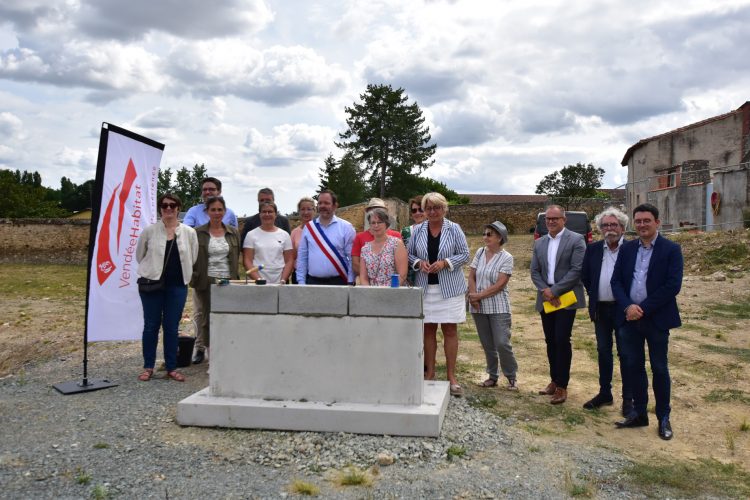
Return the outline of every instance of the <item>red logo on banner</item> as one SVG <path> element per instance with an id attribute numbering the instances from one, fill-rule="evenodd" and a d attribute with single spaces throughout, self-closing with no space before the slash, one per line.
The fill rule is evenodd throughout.
<path id="1" fill-rule="evenodd" d="M 122 186 L 119 198 L 118 226 L 116 238 L 118 254 L 119 253 L 120 239 L 122 232 L 122 226 L 125 210 L 125 204 L 137 175 L 132 159 L 130 158 L 122 183 L 117 185 L 113 191 L 104 213 L 98 239 L 98 246 L 96 260 L 97 277 L 100 285 L 104 283 L 115 270 L 116 266 L 113 261 L 111 256 L 110 249 L 111 242 L 110 235 L 110 228 L 114 204 L 118 189 Z"/>

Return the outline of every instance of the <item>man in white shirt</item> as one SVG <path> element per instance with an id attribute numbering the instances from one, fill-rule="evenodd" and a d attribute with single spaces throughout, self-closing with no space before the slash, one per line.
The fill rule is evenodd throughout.
<path id="1" fill-rule="evenodd" d="M 547 356 L 550 368 L 550 383 L 538 393 L 551 396 L 550 404 L 562 404 L 567 398 L 567 388 L 570 376 L 570 369 L 572 357 L 571 333 L 577 309 L 586 307 L 584 291 L 580 279 L 583 260 L 586 246 L 583 236 L 565 229 L 565 213 L 562 207 L 550 204 L 545 213 L 545 221 L 549 234 L 535 241 L 531 264 L 531 279 L 537 289 L 536 309 L 540 314 L 545 337 Z M 544 302 L 548 302 L 556 307 L 561 306 L 560 297 L 570 291 L 574 291 L 577 301 L 566 308 L 562 308 L 549 313 L 544 312 Z"/>
<path id="2" fill-rule="evenodd" d="M 595 222 L 604 239 L 587 246 L 583 262 L 582 281 L 588 293 L 589 299 L 589 315 L 594 326 L 597 343 L 599 378 L 599 392 L 582 406 L 586 409 L 592 410 L 613 403 L 612 389 L 613 363 L 612 349 L 614 336 L 617 353 L 620 363 L 620 371 L 622 383 L 622 415 L 626 416 L 632 412 L 633 406 L 632 390 L 628 380 L 623 358 L 622 341 L 615 323 L 616 303 L 610 282 L 619 251 L 623 241 L 624 232 L 629 220 L 627 215 L 614 207 L 609 207 L 595 217 Z"/>

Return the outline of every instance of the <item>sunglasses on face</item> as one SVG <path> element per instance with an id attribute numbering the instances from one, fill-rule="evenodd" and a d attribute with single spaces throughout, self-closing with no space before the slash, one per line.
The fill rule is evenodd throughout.
<path id="1" fill-rule="evenodd" d="M 175 203 L 162 203 L 161 206 L 162 209 L 176 209 L 178 205 Z"/>
<path id="2" fill-rule="evenodd" d="M 418 213 L 422 213 L 424 212 L 422 208 L 420 207 L 416 208 L 412 207 L 411 209 L 411 213 L 413 214 Z"/>
<path id="3" fill-rule="evenodd" d="M 490 231 L 487 231 L 483 233 L 483 236 L 488 237 L 490 237 L 494 235 L 494 233 Z"/>

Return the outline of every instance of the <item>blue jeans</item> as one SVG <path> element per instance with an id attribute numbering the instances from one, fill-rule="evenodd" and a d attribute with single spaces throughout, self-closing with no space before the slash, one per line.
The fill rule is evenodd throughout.
<path id="1" fill-rule="evenodd" d="M 614 366 L 612 350 L 613 346 L 613 333 L 618 357 L 620 361 L 620 372 L 622 383 L 622 400 L 633 400 L 631 385 L 626 372 L 620 331 L 615 327 L 614 320 L 616 303 L 597 303 L 596 319 L 594 323 L 597 345 L 599 375 L 600 395 L 607 397 L 612 397 L 611 384 Z"/>
<path id="2" fill-rule="evenodd" d="M 142 346 L 145 369 L 153 369 L 155 365 L 157 346 L 160 326 L 163 330 L 163 344 L 165 365 L 168 372 L 176 369 L 178 342 L 178 329 L 187 296 L 187 285 L 167 285 L 161 290 L 154 292 L 140 293 L 144 316 L 144 328 L 142 338 Z"/>
<path id="3" fill-rule="evenodd" d="M 648 318 L 637 321 L 627 321 L 620 328 L 621 339 L 625 357 L 627 375 L 632 383 L 632 388 L 635 412 L 639 415 L 647 415 L 648 391 L 648 380 L 645 365 L 645 349 L 644 344 L 648 342 L 649 357 L 653 378 L 653 388 L 656 407 L 656 416 L 660 421 L 670 415 L 671 381 L 668 366 L 668 348 L 669 330 L 659 330 Z"/>

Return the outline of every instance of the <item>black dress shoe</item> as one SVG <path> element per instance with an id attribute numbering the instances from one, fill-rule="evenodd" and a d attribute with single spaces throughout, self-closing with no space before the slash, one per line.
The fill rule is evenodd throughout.
<path id="1" fill-rule="evenodd" d="M 205 352 L 201 350 L 197 350 L 194 355 L 192 359 L 192 364 L 199 364 L 203 362 L 205 358 Z"/>
<path id="2" fill-rule="evenodd" d="M 605 405 L 613 405 L 613 400 L 612 396 L 607 397 L 597 393 L 597 395 L 585 403 L 583 404 L 583 408 L 589 410 L 593 410 Z"/>
<path id="3" fill-rule="evenodd" d="M 616 428 L 625 428 L 644 427 L 649 425 L 648 415 L 631 414 L 622 421 L 615 422 Z"/>
<path id="4" fill-rule="evenodd" d="M 630 399 L 623 399 L 621 411 L 622 417 L 626 417 L 634 412 L 634 408 L 633 401 Z"/>
<path id="5" fill-rule="evenodd" d="M 664 440 L 669 440 L 673 438 L 673 434 L 669 418 L 668 417 L 660 420 L 659 425 L 658 433 L 660 438 Z"/>

